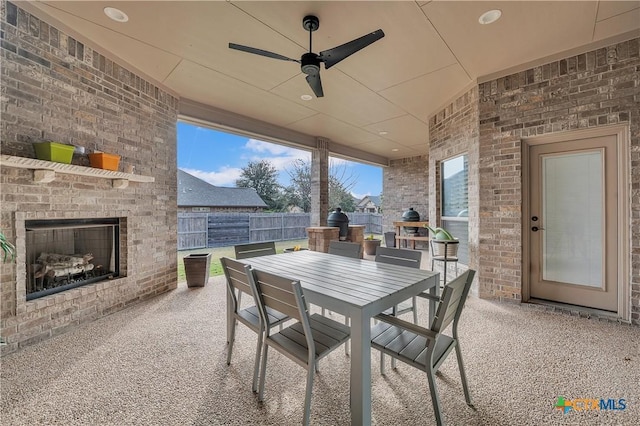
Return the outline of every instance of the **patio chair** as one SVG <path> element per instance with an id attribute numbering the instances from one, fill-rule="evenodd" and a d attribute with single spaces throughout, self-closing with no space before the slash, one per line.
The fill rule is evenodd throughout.
<path id="1" fill-rule="evenodd" d="M 419 269 L 421 265 L 422 253 L 419 251 L 407 249 L 401 249 L 382 247 L 377 247 L 375 261 L 378 262 L 403 266 Z M 395 306 L 383 312 L 384 314 L 396 316 L 409 312 L 413 312 L 413 318 L 414 324 L 418 324 L 417 305 L 417 296 L 413 296 L 411 300 Z M 380 363 L 384 366 L 384 353 L 380 353 Z M 392 367 L 396 368 L 396 360 L 392 358 Z"/>
<path id="2" fill-rule="evenodd" d="M 236 245 L 234 245 L 235 255 L 236 259 L 243 259 L 260 256 L 267 255 L 276 254 L 275 242 L 272 241 L 268 242 L 261 242 Z"/>
<path id="3" fill-rule="evenodd" d="M 255 269 L 251 269 L 250 283 L 259 311 L 264 334 L 263 347 L 260 370 L 260 380 L 258 400 L 263 401 L 268 348 L 272 347 L 306 369 L 307 375 L 303 424 L 308 426 L 310 417 L 310 407 L 314 375 L 319 360 L 344 343 L 350 338 L 350 328 L 331 319 L 318 314 L 310 315 L 299 281 Z M 268 311 L 269 307 L 282 312 L 299 321 L 274 334 L 271 334 L 272 324 Z"/>
<path id="4" fill-rule="evenodd" d="M 375 317 L 381 322 L 372 327 L 371 333 L 372 341 L 372 348 L 426 372 L 437 424 L 443 425 L 443 421 L 439 397 L 435 379 L 435 374 L 448 355 L 455 349 L 465 398 L 468 405 L 472 407 L 472 403 L 465 374 L 458 336 L 458 322 L 476 271 L 468 270 L 445 286 L 430 328 L 424 328 L 393 316 L 382 314 Z M 442 333 L 453 320 L 452 337 Z M 384 374 L 384 364 L 381 364 L 381 374 Z"/>
<path id="5" fill-rule="evenodd" d="M 252 391 L 256 392 L 258 375 L 257 371 L 263 338 L 263 333 L 261 329 L 258 307 L 254 305 L 243 309 L 240 308 L 239 300 L 236 296 L 236 291 L 240 294 L 244 292 L 252 295 L 248 277 L 250 266 L 222 256 L 221 261 L 222 267 L 226 278 L 229 300 L 232 306 L 233 316 L 231 324 L 227 324 L 228 342 L 227 365 L 230 365 L 235 335 L 236 324 L 239 322 L 245 325 L 250 329 L 256 332 L 258 336 L 254 366 L 254 374 L 252 386 Z M 282 326 L 282 323 L 288 320 L 289 316 L 270 308 L 267 311 L 269 318 L 269 323 L 271 327 L 276 326 Z"/>
<path id="6" fill-rule="evenodd" d="M 352 242 L 340 241 L 331 241 L 328 249 L 328 253 L 352 258 L 361 259 L 363 254 L 363 248 L 361 244 Z M 324 307 L 320 309 L 322 309 L 322 315 L 325 315 L 326 312 Z M 345 324 L 349 325 L 348 322 L 345 317 Z"/>
<path id="7" fill-rule="evenodd" d="M 407 249 L 401 249 L 382 247 L 377 247 L 375 261 L 378 262 L 415 268 L 419 269 L 421 265 L 422 254 L 420 251 Z M 414 296 L 411 300 L 411 302 L 405 302 L 386 311 L 383 313 L 390 315 L 397 316 L 407 312 L 413 312 L 414 323 L 417 324 L 418 320 L 416 305 L 417 298 Z"/>
<path id="8" fill-rule="evenodd" d="M 362 258 L 363 250 L 362 244 L 352 242 L 340 241 L 331 241 L 328 250 L 328 254 L 334 254 L 343 256 L 348 257 L 360 259 Z"/>
<path id="9" fill-rule="evenodd" d="M 235 257 L 237 259 L 244 259 L 261 256 L 276 254 L 275 241 L 271 241 L 267 242 L 262 242 L 234 245 Z M 238 304 L 241 304 L 241 299 L 242 293 L 238 292 Z"/>

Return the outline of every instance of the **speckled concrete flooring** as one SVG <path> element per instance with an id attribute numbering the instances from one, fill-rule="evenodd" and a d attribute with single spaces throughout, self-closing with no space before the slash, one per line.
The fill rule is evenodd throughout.
<path id="1" fill-rule="evenodd" d="M 182 282 L 176 290 L 4 357 L 1 361 L 1 424 L 8 425 L 295 425 L 301 422 L 306 371 L 272 350 L 268 365 L 264 404 L 259 404 L 251 390 L 255 334 L 239 324 L 231 367 L 225 364 L 225 289 L 222 277 L 213 277 L 206 287 L 190 289 Z M 480 300 L 469 298 L 460 325 L 462 350 L 475 409 L 466 406 L 454 355 L 442 367 L 438 382 L 445 420 L 450 425 L 640 425 L 640 328 L 546 312 L 542 310 Z M 373 425 L 435 425 L 426 376 L 401 362 L 395 371 L 388 368 L 386 377 L 379 374 L 379 353 L 372 352 L 372 408 Z M 349 425 L 349 358 L 339 349 L 323 361 L 314 385 L 311 420 L 315 425 Z M 565 414 L 554 407 L 559 395 L 569 399 L 584 398 L 626 400 L 626 410 L 572 411 Z M 419 309 L 423 321 L 427 313 L 426 301 Z"/>

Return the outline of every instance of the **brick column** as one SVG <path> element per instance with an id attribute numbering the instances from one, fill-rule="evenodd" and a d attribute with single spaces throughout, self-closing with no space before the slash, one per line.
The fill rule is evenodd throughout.
<path id="1" fill-rule="evenodd" d="M 319 137 L 317 140 L 317 148 L 312 151 L 311 176 L 311 226 L 326 226 L 329 208 L 328 179 L 328 170 L 329 166 L 328 155 L 329 139 Z"/>
<path id="2" fill-rule="evenodd" d="M 330 241 L 339 241 L 339 227 L 308 227 L 306 230 L 308 234 L 308 248 L 311 250 L 327 253 L 329 248 Z"/>

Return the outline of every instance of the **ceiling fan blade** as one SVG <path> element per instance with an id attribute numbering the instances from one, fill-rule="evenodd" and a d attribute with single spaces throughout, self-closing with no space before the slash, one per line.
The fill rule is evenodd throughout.
<path id="1" fill-rule="evenodd" d="M 306 79 L 309 85 L 312 89 L 317 97 L 323 97 L 324 95 L 319 72 L 314 74 L 310 74 L 306 76 Z"/>
<path id="2" fill-rule="evenodd" d="M 276 59 L 295 62 L 300 63 L 299 60 L 289 58 L 285 56 L 264 50 L 232 43 L 229 43 L 229 48 L 254 54 Z"/>
<path id="3" fill-rule="evenodd" d="M 325 63 L 325 69 L 327 69 L 351 55 L 384 37 L 384 33 L 382 29 L 378 29 L 378 30 L 331 49 L 320 52 L 319 57 L 320 60 Z"/>

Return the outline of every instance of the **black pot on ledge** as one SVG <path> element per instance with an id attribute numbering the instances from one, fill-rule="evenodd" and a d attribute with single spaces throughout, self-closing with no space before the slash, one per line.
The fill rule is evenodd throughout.
<path id="1" fill-rule="evenodd" d="M 402 220 L 406 222 L 419 222 L 420 220 L 420 216 L 418 212 L 416 211 L 411 207 L 406 211 L 404 212 L 402 216 Z M 404 228 L 406 232 L 415 234 L 418 233 L 419 229 L 418 227 L 409 227 L 405 226 Z"/>
<path id="2" fill-rule="evenodd" d="M 344 241 L 347 239 L 349 218 L 346 214 L 342 212 L 341 208 L 337 207 L 328 217 L 327 222 L 328 226 L 333 227 L 339 227 L 339 240 Z"/>

